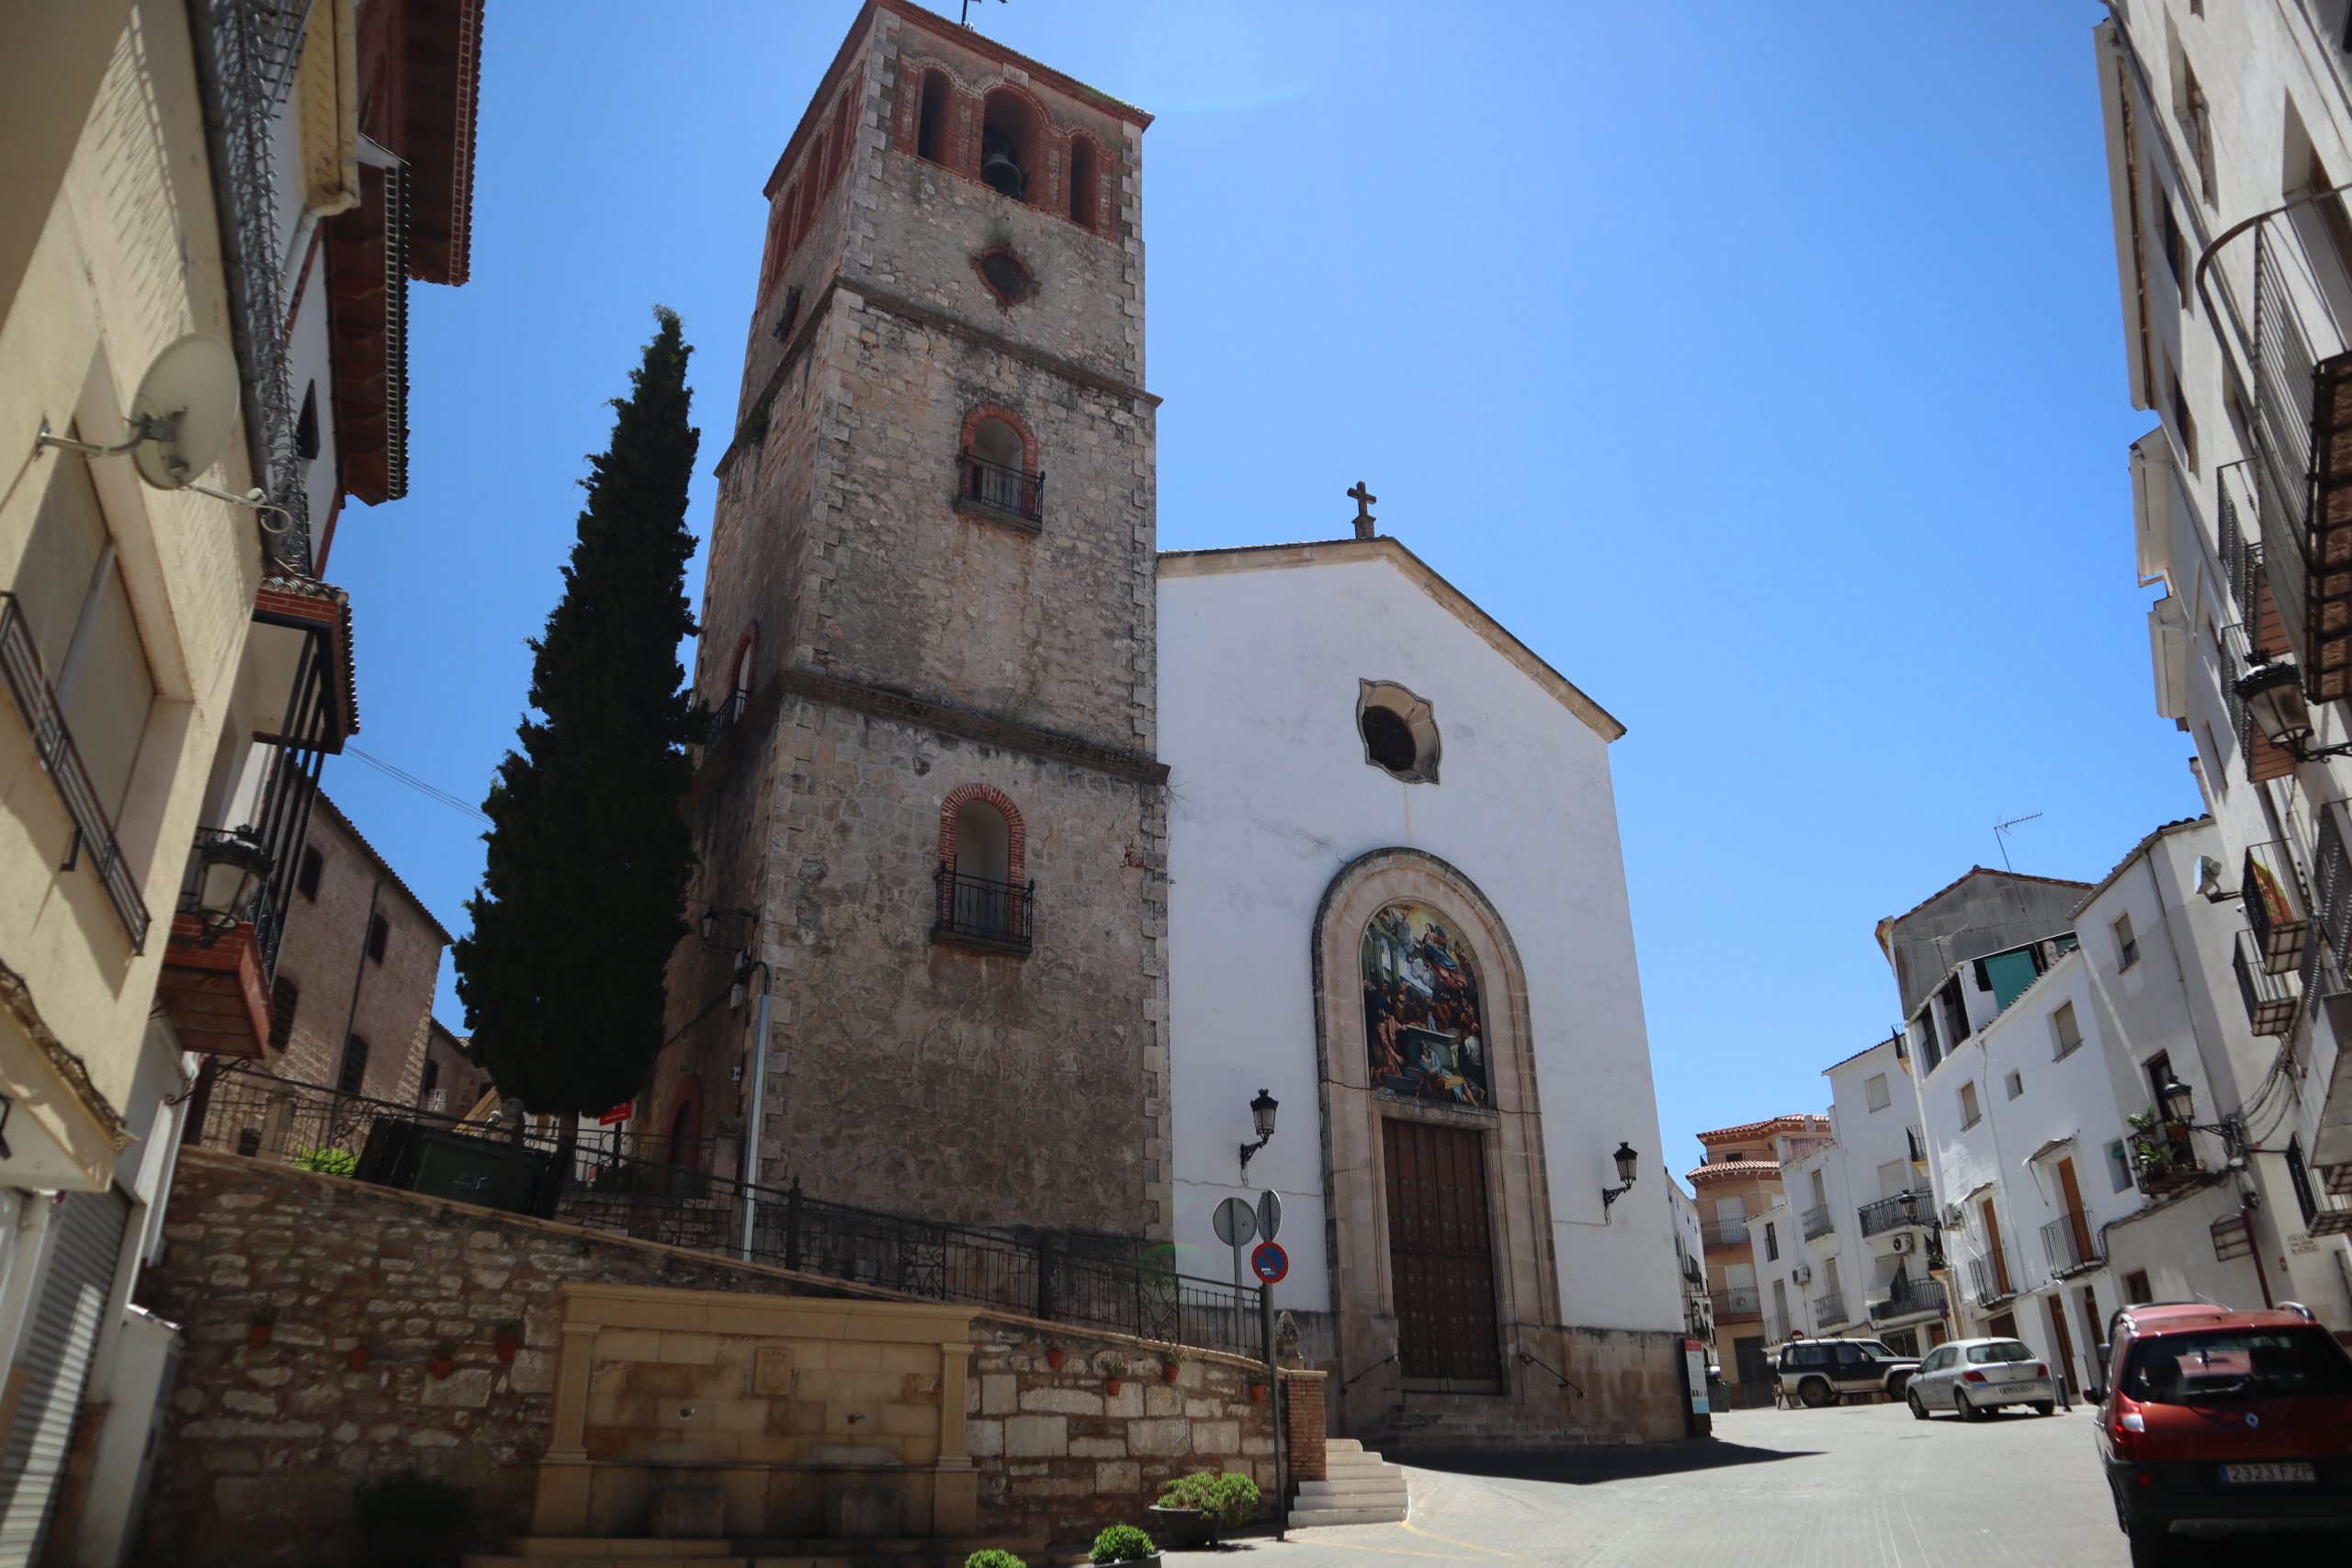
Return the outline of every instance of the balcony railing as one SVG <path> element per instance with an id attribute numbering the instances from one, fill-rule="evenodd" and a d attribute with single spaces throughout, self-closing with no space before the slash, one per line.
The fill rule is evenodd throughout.
<path id="1" fill-rule="evenodd" d="M 935 874 L 936 891 L 933 939 L 948 939 L 1020 952 L 1030 950 L 1035 883 L 1019 885 L 961 874 L 944 863 Z"/>
<path id="2" fill-rule="evenodd" d="M 2248 846 L 2242 865 L 2242 898 L 2262 967 L 2271 975 L 2294 972 L 2301 964 L 2308 930 L 2307 905 L 2294 863 L 2283 840 Z"/>
<path id="3" fill-rule="evenodd" d="M 1752 1243 L 1746 1220 L 1731 1221 L 1706 1219 L 1702 1222 L 1701 1232 L 1703 1246 L 1709 1249 L 1748 1247 Z"/>
<path id="4" fill-rule="evenodd" d="M 2160 1123 L 2132 1133 L 2128 1143 L 2137 1187 L 2144 1195 L 2158 1196 L 2201 1174 L 2201 1166 L 2188 1127 Z"/>
<path id="5" fill-rule="evenodd" d="M 1767 1313 L 1762 1319 L 1764 1342 L 1768 1347 L 1785 1343 L 1789 1337 L 1789 1325 L 1785 1318 L 1776 1314 Z"/>
<path id="6" fill-rule="evenodd" d="M 1813 1299 L 1813 1311 L 1816 1329 L 1826 1329 L 1843 1325 L 1849 1321 L 1841 1292 L 1832 1292 Z"/>
<path id="7" fill-rule="evenodd" d="M 718 749 L 743 716 L 748 699 L 749 693 L 739 687 L 729 692 L 712 710 L 708 728 L 704 743 L 706 752 Z"/>
<path id="8" fill-rule="evenodd" d="M 0 590 L 0 675 L 32 740 L 35 761 L 49 774 L 74 827 L 74 837 L 61 869 L 71 871 L 85 855 L 130 940 L 133 953 L 142 952 L 151 919 L 135 878 L 122 857 L 112 823 L 65 723 L 63 713 L 45 677 L 29 626 L 15 593 Z"/>
<path id="9" fill-rule="evenodd" d="M 1919 1127 L 1913 1126 L 1905 1128 L 1905 1136 L 1908 1157 L 1913 1164 L 1921 1164 L 1927 1161 L 1923 1134 Z"/>
<path id="10" fill-rule="evenodd" d="M 1932 1217 L 1934 1211 L 1933 1195 L 1925 1191 L 1916 1191 L 1876 1201 L 1860 1207 L 1858 1213 L 1860 1234 L 1866 1237 L 1918 1223 L 1905 1208 L 1906 1199 L 1921 1213 Z"/>
<path id="11" fill-rule="evenodd" d="M 957 499 L 1035 524 L 1042 522 L 1042 497 L 1045 476 L 1042 470 L 1035 473 L 989 461 L 967 451 L 960 454 Z"/>
<path id="12" fill-rule="evenodd" d="M 1946 1294 L 1942 1281 L 1931 1279 L 1911 1279 L 1906 1277 L 1894 1281 L 1887 1298 L 1871 1303 L 1870 1314 L 1874 1323 L 1926 1313 L 1940 1313 L 1945 1307 Z"/>
<path id="13" fill-rule="evenodd" d="M 2291 1031 L 2301 1010 L 2300 983 L 2295 976 L 2272 974 L 2264 966 L 2255 933 L 2250 929 L 2238 931 L 2233 964 L 2250 1026 L 2257 1036 L 2283 1036 Z"/>
<path id="14" fill-rule="evenodd" d="M 1984 1255 L 1967 1259 L 1967 1268 L 1972 1293 L 1980 1305 L 1993 1305 L 2009 1300 L 2018 1293 L 2016 1271 L 2007 1267 L 2006 1252 L 1999 1256 Z"/>
<path id="15" fill-rule="evenodd" d="M 2041 1242 L 2051 1273 L 2060 1276 L 2104 1262 L 2087 1216 L 2076 1210 L 2041 1226 Z"/>
<path id="16" fill-rule="evenodd" d="M 2321 825 L 2312 864 L 2312 902 L 2320 931 L 2342 966 L 2351 955 L 2346 947 L 2352 941 L 2352 852 L 2339 825 L 2344 808 L 2338 805 L 2323 808 Z"/>
<path id="17" fill-rule="evenodd" d="M 1809 1240 L 1834 1232 L 1834 1222 L 1831 1206 L 1825 1202 L 1807 1209 L 1801 1217 L 1802 1236 Z"/>
<path id="18" fill-rule="evenodd" d="M 1760 1312 L 1760 1295 L 1757 1287 L 1731 1287 L 1710 1294 L 1715 1318 L 1718 1323 L 1736 1317 L 1753 1317 Z"/>

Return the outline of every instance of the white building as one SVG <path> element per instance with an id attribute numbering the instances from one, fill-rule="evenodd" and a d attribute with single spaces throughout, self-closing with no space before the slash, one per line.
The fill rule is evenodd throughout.
<path id="1" fill-rule="evenodd" d="M 2345 1235 L 2352 1212 L 2352 1063 L 2339 1043 L 2352 1028 L 2344 975 L 2352 964 L 2352 765 L 2328 753 L 2352 735 L 2352 575 L 2310 566 L 2341 559 L 2352 522 L 2335 446 L 2311 438 L 2352 416 L 2352 215 L 2341 187 L 2352 175 L 2352 79 L 2342 0 L 2222 6 L 2189 0 L 2119 0 L 2095 32 L 2123 311 L 2129 396 L 2164 422 L 2132 448 L 2138 575 L 2165 591 L 2148 617 L 2158 710 L 2192 739 L 2198 780 L 2217 827 L 2211 885 L 2245 908 L 2233 940 L 2237 997 L 2224 1005 L 2251 1022 L 2261 1043 L 2240 1104 L 2199 1097 L 2200 1121 L 2236 1116 L 2228 1137 L 2266 1201 L 2254 1217 L 2254 1242 L 2270 1294 L 2307 1301 L 2344 1332 Z"/>
<path id="2" fill-rule="evenodd" d="M 1187 1271 L 1219 1277 L 1230 1265 L 1210 1225 L 1220 1200 L 1271 1186 L 1283 1196 L 1290 1269 L 1274 1300 L 1299 1317 L 1311 1359 L 1333 1371 L 1336 1431 L 1377 1435 L 1409 1427 L 1419 1441 L 1612 1440 L 1680 1436 L 1686 1422 L 1676 1358 L 1686 1324 L 1657 1119 L 1607 750 L 1623 727 L 1394 539 L 1363 536 L 1334 542 L 1163 555 L 1159 586 L 1160 755 L 1170 762 L 1170 933 L 1176 1239 Z M 1259 1089 L 1282 1105 L 1276 1135 L 1241 1168 Z M 1649 1171 L 1621 1194 L 1621 1147 Z"/>
<path id="3" fill-rule="evenodd" d="M 1708 1287 L 1702 1222 L 1694 1199 L 1675 1180 L 1666 1182 L 1668 1200 L 1673 1221 L 1678 1273 L 1681 1281 L 1685 1331 L 1713 1345 L 1715 1337 L 1713 1307 Z"/>

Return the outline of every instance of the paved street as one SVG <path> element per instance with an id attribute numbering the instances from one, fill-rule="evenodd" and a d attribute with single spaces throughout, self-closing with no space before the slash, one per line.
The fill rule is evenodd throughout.
<path id="1" fill-rule="evenodd" d="M 1377 1559 L 1412 1568 L 1442 1561 L 1501 1568 L 1513 1562 L 1633 1568 L 1845 1568 L 2123 1564 L 2128 1554 L 2095 1464 L 2086 1408 L 2041 1418 L 2014 1412 L 1977 1426 L 1943 1416 L 1919 1424 L 1900 1404 L 1813 1411 L 1740 1410 L 1716 1416 L 1716 1442 L 1572 1454 L 1408 1462 L 1413 1503 L 1408 1524 L 1319 1529 L 1286 1543 L 1251 1543 L 1249 1568 L 1372 1568 Z"/>

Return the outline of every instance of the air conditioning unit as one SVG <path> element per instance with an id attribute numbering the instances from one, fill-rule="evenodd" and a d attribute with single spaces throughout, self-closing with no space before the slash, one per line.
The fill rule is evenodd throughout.
<path id="1" fill-rule="evenodd" d="M 1808 1284 L 1813 1275 L 1809 1265 L 1800 1263 L 1792 1269 L 1791 1277 L 1793 1282 L 1801 1286 Z"/>
<path id="2" fill-rule="evenodd" d="M 1896 1254 L 1906 1254 L 1912 1251 L 1916 1244 L 1916 1239 L 1910 1233 L 1898 1231 L 1892 1238 L 1893 1249 Z"/>

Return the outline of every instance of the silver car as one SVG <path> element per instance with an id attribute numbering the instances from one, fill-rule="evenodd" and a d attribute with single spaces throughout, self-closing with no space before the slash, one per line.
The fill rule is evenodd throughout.
<path id="1" fill-rule="evenodd" d="M 1905 1397 L 1914 1416 L 1924 1421 L 1936 1410 L 1951 1409 L 1965 1420 L 1979 1420 L 2004 1404 L 2028 1404 L 2040 1416 L 2051 1415 L 2055 1405 L 2057 1388 L 2047 1366 L 2023 1343 L 2014 1338 L 1978 1338 L 1949 1342 L 1929 1351 L 1909 1381 Z"/>

